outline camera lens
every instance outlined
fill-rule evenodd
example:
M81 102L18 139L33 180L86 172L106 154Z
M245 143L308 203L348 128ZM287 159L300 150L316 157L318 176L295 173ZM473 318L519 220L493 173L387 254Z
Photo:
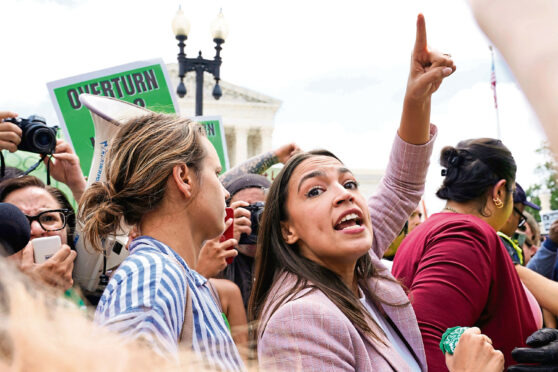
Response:
M38 152L43 153L49 153L53 151L56 144L56 140L55 136L53 132L50 128L46 127L39 127L30 133L31 137L31 142Z

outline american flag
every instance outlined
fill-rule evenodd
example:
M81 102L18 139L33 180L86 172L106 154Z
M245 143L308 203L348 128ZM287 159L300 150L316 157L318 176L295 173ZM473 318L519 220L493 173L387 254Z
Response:
M494 103L496 109L498 109L497 99L496 82L495 65L494 58L494 54L492 46L489 46L492 56L491 75L490 80L491 78L491 87L493 91Z

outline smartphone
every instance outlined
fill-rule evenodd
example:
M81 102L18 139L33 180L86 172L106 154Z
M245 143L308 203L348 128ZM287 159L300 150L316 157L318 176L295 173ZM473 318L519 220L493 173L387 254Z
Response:
M61 247L61 242L60 238L57 234L56 236L52 236L40 238L33 239L31 242L33 247L34 253L34 257L35 263L39 264L44 262L54 255Z
M221 237L220 239L221 243L234 237L234 221L225 231ZM225 222L230 219L234 219L234 209L228 207L224 210L226 211ZM226 259L227 264L231 264L233 262L234 258L235 257L230 257ZM234 247L231 247L227 249L234 249Z

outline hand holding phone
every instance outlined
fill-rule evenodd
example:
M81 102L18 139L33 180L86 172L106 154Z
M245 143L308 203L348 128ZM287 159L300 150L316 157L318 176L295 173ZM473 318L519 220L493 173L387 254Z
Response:
M61 247L61 241L60 236L56 235L40 238L36 238L31 241L33 247L34 255L34 260L37 265L44 262L54 255Z
M220 238L220 242L224 242L225 241L233 238L234 236L234 220ZM234 209L228 207L224 210L226 211L225 222L229 220L230 219L234 219ZM226 260L227 264L231 264L233 262L234 258L235 257L227 257ZM230 246L232 247L227 248L227 250L234 249L234 247Z

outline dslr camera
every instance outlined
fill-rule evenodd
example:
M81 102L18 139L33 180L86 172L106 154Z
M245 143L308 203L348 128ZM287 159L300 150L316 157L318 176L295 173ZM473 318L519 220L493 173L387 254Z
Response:
M242 233L239 240L238 244L257 244L257 239L258 233L260 220L264 210L264 202L256 202L254 203L242 208L247 209L251 213L250 217L251 223L251 234Z
M37 115L32 115L27 118L11 118L3 120L6 122L10 122L18 126L22 131L21 141L18 147L19 150L42 154L51 154L54 152L56 145L56 132L58 127L48 127L44 118Z

